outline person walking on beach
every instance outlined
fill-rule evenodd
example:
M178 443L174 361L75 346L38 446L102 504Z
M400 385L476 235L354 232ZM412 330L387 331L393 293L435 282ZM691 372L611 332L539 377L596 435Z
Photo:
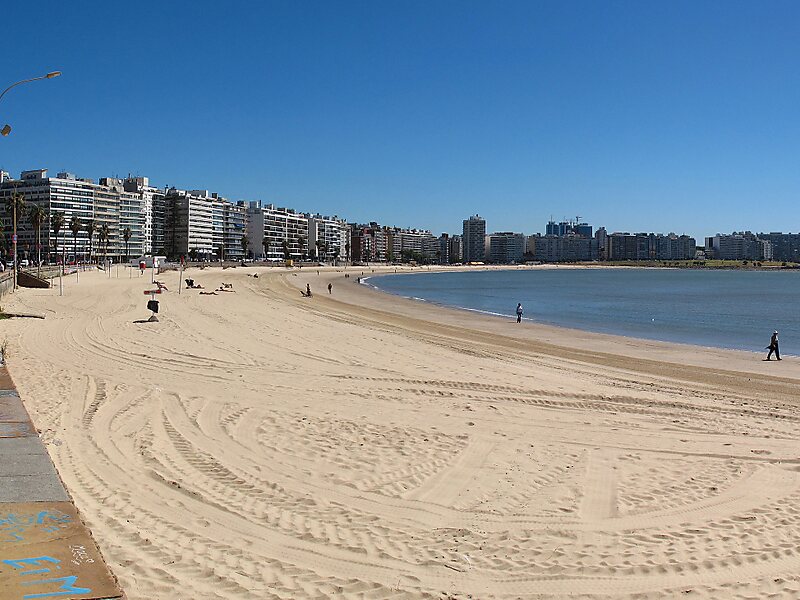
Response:
M767 348L769 351L767 358L765 360L769 361L774 351L777 361L781 361L779 349L778 332L777 330L772 334L769 346Z
M332 292L332 283L328 283L328 286L327 286L329 294L333 293Z
M310 284L307 284L306 291L306 296L308 297L312 297L312 294L310 288Z
M517 323L520 323L523 315L523 308L521 304L522 303L518 303L516 310L517 319Z

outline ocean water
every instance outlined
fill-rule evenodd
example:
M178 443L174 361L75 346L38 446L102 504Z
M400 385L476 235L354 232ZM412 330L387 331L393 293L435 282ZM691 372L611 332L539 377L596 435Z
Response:
M602 333L723 348L760 351L768 344L773 330L779 330L781 353L797 355L800 350L800 271L679 270L650 268L588 269L557 269L428 273L372 277L366 282L383 291L421 300L515 318L516 304L523 303L525 320Z

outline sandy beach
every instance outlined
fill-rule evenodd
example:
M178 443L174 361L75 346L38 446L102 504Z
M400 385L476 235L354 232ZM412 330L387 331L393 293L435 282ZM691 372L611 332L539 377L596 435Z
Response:
M392 297L356 283L362 268L290 270L250 267L186 271L207 292L229 282L234 291L207 295L179 289L177 271L157 276L170 290L161 295L160 323L144 323L150 277L95 273L65 278L64 297L57 290L24 290L3 299L4 308L46 314L46 319L0 320L0 342L8 341L9 369L64 482L130 600L313 598L525 598L799 598L800 594L800 456L798 449L800 359L764 363L763 355L629 339L528 324ZM300 296L308 283L314 298Z

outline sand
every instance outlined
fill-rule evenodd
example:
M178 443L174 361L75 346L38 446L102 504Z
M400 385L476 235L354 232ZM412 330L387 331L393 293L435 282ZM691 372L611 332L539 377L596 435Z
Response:
M601 336L466 313L384 295L354 283L361 269L293 273L254 267L186 272L208 290L228 281L236 292L201 297L196 289L177 294L178 273L166 273L159 323L145 323L148 279L85 274L65 279L65 290L24 290L3 300L7 308L48 314L46 320L0 320L0 343L7 339L11 373L64 481L130 599L401 598L800 598L800 463L797 444L800 359L761 363L762 355ZM315 297L300 297L308 282Z

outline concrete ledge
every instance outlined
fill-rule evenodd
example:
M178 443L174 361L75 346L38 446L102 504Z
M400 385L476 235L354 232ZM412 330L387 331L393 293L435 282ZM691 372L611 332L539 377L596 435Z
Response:
M125 598L79 515L30 419L5 367L0 366L0 600L19 600L56 597L71 600L111 600Z

